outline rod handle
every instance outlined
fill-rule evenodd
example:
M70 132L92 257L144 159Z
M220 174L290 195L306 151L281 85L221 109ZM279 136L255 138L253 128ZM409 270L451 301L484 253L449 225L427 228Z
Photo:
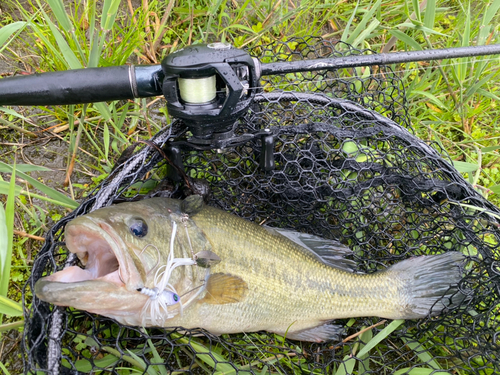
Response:
M9 77L0 80L0 105L53 105L78 104L118 100L161 95L161 66L140 66L124 65L113 67L91 68L33 74L33 75Z

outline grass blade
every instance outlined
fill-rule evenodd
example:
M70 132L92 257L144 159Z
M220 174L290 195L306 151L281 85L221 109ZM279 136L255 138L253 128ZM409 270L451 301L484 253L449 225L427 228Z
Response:
M34 34L36 34L36 37L40 39L43 43L46 48L53 54L55 59L59 62L63 62L64 61L64 57L63 56L59 51L50 41L46 36L45 34L37 24L36 22L30 22L29 25L34 31ZM66 64L65 67L67 68Z
M422 50L422 48L418 42L417 42L412 38L403 32L395 29L396 30L390 30L389 32L390 34L413 48L413 50Z
M479 165L477 164L465 162L457 161L453 161L453 165L457 171L461 172L462 173L470 173L476 171L479 167Z
M44 193L49 197L59 202L66 207L75 209L74 208L78 207L78 203L70 198L54 189L47 186L41 183L35 179L24 173L17 171L19 177L27 181L37 189ZM0 162L0 167L2 166L9 169L11 174L16 169L6 163ZM12 194L16 191L13 189Z
M85 60L85 53L81 47L81 43L78 39L75 33L75 26L71 21L66 11L64 3L62 0L47 0L52 11L55 16L61 30L65 31L67 35L71 36L73 40L73 44L77 49L83 62Z
M13 241L14 219L15 183L15 168L13 168L10 182L9 191L6 203L5 212L2 204L0 203L1 218L0 223L3 228L2 230L5 235L0 239L2 242L0 247L0 251L2 260L2 266L0 269L0 297L6 297L8 292L10 277ZM11 306L9 299L5 298L5 303L2 303L2 308L11 315L16 316L15 309L15 304ZM0 325L2 322L4 316L0 313ZM14 311L10 310L14 307ZM22 313L22 307L21 309L21 315Z
M110 140L110 136L109 129L107 123L104 123L103 141L104 141L105 160L108 161L109 152Z
M0 111L5 112L3 113L10 115L8 116L16 117L20 119L29 123L30 123L30 120L26 117L22 115L16 111L11 108L4 107L0 107Z
M128 354L129 352L131 358L136 362L135 364L140 368L143 370L146 370L146 373L150 375L156 375L158 374L154 368L150 366L146 365L146 364L143 359L138 356L130 350L128 349L127 348Z
M359 35L353 42L352 44L355 48L356 47L361 44L367 39L368 39L372 31L376 29L380 23L380 21L376 19L374 19Z
M480 88L478 90L477 88L477 93L483 96L500 102L500 96L498 96L490 92Z
M104 30L111 30L120 4L120 0L105 0L103 6L103 8L101 18L101 24Z
M418 0L412 0L412 3L416 17L415 16L415 20L421 23L421 13L419 4Z
M361 356L365 355L379 343L383 340L403 324L405 321L401 319L392 321L387 327L386 327L381 331L361 349L358 355Z
M344 29L344 31L341 38L342 41L346 41L348 37L350 27L355 17L359 5L359 1L357 1L354 9L351 16L348 21Z
M8 255L9 248L8 245L8 231L7 227L5 211L3 205L4 204L0 204L0 270L3 276L3 270L4 270ZM0 279L0 283L4 280Z
M71 22L65 10L63 2L60 0L47 0L47 2L61 28L65 30L69 30L73 29L72 23Z
M51 169L46 167L33 165L29 164L16 164L16 170L19 171L23 172L40 171L51 171ZM9 168L6 168L2 166L0 166L0 172L3 173L9 173L13 169Z
M485 44L490 33L493 25L491 23L493 19L496 15L500 8L500 0L496 0L487 8L486 8L483 14L481 25L479 29L479 34L477 42L478 45L483 45Z
M360 357L361 361L359 362L358 363L358 373L360 374L365 373L369 373L370 371L370 358L368 354L366 354L362 357ZM373 331L374 330L370 329L360 335L360 340L363 342L370 342L373 337Z
M492 78L497 74L495 73L491 73L477 82L466 90L464 97L464 101L466 101L476 93L478 89L482 87L484 85L492 80Z
M441 372L433 372L434 370L426 368L404 368L394 372L394 375L404 375L402 374L409 375L425 375L444 374ZM450 373L449 372L445 372L445 374L450 375Z
M23 318L20 320L10 323L8 323L0 325L0 332L7 331L14 329L18 329L23 327L25 323Z
M7 25L0 28L0 52L2 52L8 45L9 44L5 42L14 34L19 33L26 27L27 23L23 21L19 21Z
M427 91L413 90L412 93L414 95L422 95L429 99L429 100L440 108L442 109L446 109L447 108L445 104L434 95L431 93Z
M65 60L68 68L73 69L79 69L84 68L82 64L78 59L73 51L66 41L64 37L53 22L50 19L46 13L42 9L42 13L47 23Z
M10 193L10 183L5 181L0 181L0 194L3 194L8 196ZM21 194L22 190L22 189L20 186L16 185L14 195L17 196ZM1 236L1 232L0 230L0 234ZM0 257L1 259L1 255L0 253ZM0 268L1 269L2 269L1 265ZM1 218L1 214L0 216Z
M237 371L232 365L228 364L228 360L221 356L221 355L199 343L195 342L194 340L190 340L186 338L180 338L179 341L186 344L190 344L190 345L196 356L202 361L217 371L217 374L228 374L237 373Z
M449 372L442 371L436 371L437 370L441 370L442 368L435 360L433 356L429 353L426 347L422 344L416 341L410 340L404 337L400 337L405 343L413 352L417 354L417 355L422 362L428 366L431 367L431 371L435 371L433 374L440 375L449 374Z
M99 44L99 39L98 34L96 31L96 2L92 1L89 5L87 2L88 11L87 12L89 20L89 27L88 32L90 43L90 53L88 59L88 67L97 67L99 63L100 53L98 48Z
M108 107L105 102L101 102L97 103L94 103L94 105L98 110L101 115L104 119L104 120L109 121L111 118L111 113Z
M369 25L373 24L374 21L378 21L379 23L381 22L377 20L372 20L374 17L373 16L376 10L380 7L381 1L382 0L377 0L377 1L370 9L362 18L361 21L346 41L348 43L352 44L355 40L359 41L358 36L365 32L367 27L366 28L367 22L371 20L373 22Z
M424 16L424 20L423 22L424 26L430 29L433 29L435 21L435 16L436 4L435 0L427 0L427 3Z
M1 295L0 296L0 314L3 314L11 316L21 316L23 315L23 311L22 306L21 304Z
M500 194L500 185L495 185L493 186L492 186L489 188L492 192L496 194Z
M14 167L13 169L10 181L9 192L6 203L5 210L0 203L1 218L0 223L3 227L2 232L4 234L1 239L2 241L0 249L1 260L0 287L0 296L7 296L10 277L12 250L14 219L15 182L16 175Z
M480 151L484 153L494 151L498 149L500 149L500 146L488 146L490 147L481 148Z
M500 220L500 215L487 209L487 208L478 207L471 205L466 204L464 203L448 202L448 203L463 207L465 207L474 210L478 212L487 214L496 219ZM489 189L492 190L496 187L493 187Z
M372 349L393 332L402 324L404 323L404 320L394 320L368 342L359 352L356 356L360 358L368 354L371 349ZM351 357L352 356L348 355L343 358L343 364L340 366L335 374L337 375L341 375L352 374L353 370L356 363L356 359Z
M160 356L159 355L156 349L151 340L152 339L148 339L147 341L148 345L152 351L154 360L157 362L157 366L161 374L162 375L168 375L168 372L165 366L166 365L161 364L164 362Z
M469 46L470 40L470 29L471 25L470 14L470 4L469 4L467 13L466 22L462 38L462 41L461 46L466 47L464 46ZM458 64L458 78L461 82L462 81L466 79L467 69L469 58L464 58L460 60L462 61Z
M0 362L0 369L2 369L2 371L3 371L5 375L11 375L9 371L7 369L3 364L4 363Z

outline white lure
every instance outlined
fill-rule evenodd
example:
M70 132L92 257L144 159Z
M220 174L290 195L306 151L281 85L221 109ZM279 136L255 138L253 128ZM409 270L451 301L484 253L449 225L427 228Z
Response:
M174 314L168 311L168 307L180 303L181 314L182 312L182 302L174 287L168 282L174 269L180 266L188 266L195 265L196 261L191 258L174 258L174 243L177 230L177 223L172 220L172 234L170 244L170 251L167 264L160 266L156 272L154 280L155 288L141 288L137 290L141 293L150 297L145 304L141 313L143 326L146 326L146 321L149 317L152 325L163 326L166 320L174 317Z

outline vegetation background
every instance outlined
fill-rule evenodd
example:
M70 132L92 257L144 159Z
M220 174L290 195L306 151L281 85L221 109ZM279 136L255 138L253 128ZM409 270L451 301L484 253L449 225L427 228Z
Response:
M384 0L337 1L327 0L219 0L215 1L187 0L158 1L154 0L66 0L3 0L0 6L0 73L2 77L85 67L159 63L166 55L189 44L224 40L240 48L300 36L321 36L326 39L345 41L358 48L369 48L377 52L385 52L442 48L499 43L500 1ZM0 335L0 368L5 372L20 373L19 332L22 328L21 290L29 275L33 259L43 240L44 233L107 175L121 152L138 139L147 139L170 121L161 98L80 106L34 107L0 107L0 314ZM440 143L471 183L494 204L500 204L500 78L500 57L488 56L397 65L393 67L405 84L412 125L419 138Z

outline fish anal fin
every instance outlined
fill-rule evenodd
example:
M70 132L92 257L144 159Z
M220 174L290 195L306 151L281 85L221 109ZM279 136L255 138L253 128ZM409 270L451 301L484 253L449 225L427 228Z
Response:
M344 331L343 327L339 325L333 325L328 323L318 326L298 331L293 332L289 332L286 334L286 338L294 340L314 342L320 343L322 342L336 340L334 341L339 341Z
M207 291L205 297L200 302L211 304L224 304L240 302L244 299L247 293L248 289L247 283L242 279L240 277L222 273L217 273L210 276L207 283L206 290Z

